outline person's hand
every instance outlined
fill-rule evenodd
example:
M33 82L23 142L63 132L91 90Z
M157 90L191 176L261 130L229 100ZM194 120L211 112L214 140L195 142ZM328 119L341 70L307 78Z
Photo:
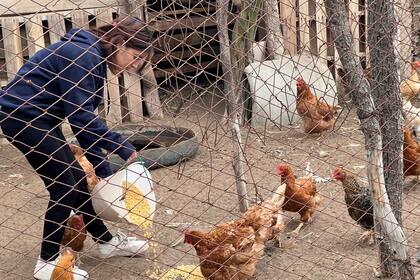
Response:
M137 151L134 151L130 156L128 160L127 159L127 163L130 163L138 157Z

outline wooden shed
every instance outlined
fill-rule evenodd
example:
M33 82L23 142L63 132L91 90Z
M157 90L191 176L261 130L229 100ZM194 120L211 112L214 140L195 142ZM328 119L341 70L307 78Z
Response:
M13 75L14 69L20 65L24 59L34 51L58 40L64 32L73 27L91 27L108 22L120 12L125 11L124 0L89 0L85 1L77 0L72 1L68 0L53 1L43 0L36 1L28 0L21 1L9 0L4 0L0 8L0 15L2 30L4 34L0 34L0 65L5 63L5 52L10 46L14 51L13 56L15 57L8 66L8 70L2 69L0 80L4 82ZM152 1L143 4L145 20L154 32L157 40L156 48L157 52L153 62L157 63L155 70L157 78L162 78L177 70L184 73L194 71L198 68L215 67L215 58L218 52L218 45L213 43L217 38L217 29L214 14L216 9L214 0L183 0L179 1ZM39 29L39 35L35 42L27 36L35 35ZM4 47L4 43L11 44Z
M155 80L151 82L162 86L173 77L182 78L186 83L191 82L191 77L197 77L204 74L214 80L221 78L215 70L219 69L219 48L215 12L216 14L216 0L163 0L159 1L147 0L36 0L3 0L0 6L0 84L3 85L13 77L26 58L41 48L58 40L68 30L73 27L92 27L111 22L117 14L127 12L128 2L136 2L142 11L136 11L149 25L154 32L156 40L156 52L153 71ZM292 55L301 52L309 52L318 57L320 61L328 65L335 75L338 59L327 23L323 0L278 0L285 50ZM107 120L112 123L120 123L126 120L138 122L143 118L142 104L143 98L160 111L161 109L156 89L154 98L142 95L140 83L125 75L122 79L110 75L108 87L111 93L110 108ZM347 0L350 25L354 38L355 47L363 64L366 64L369 54L366 42L366 24L368 11L365 0ZM396 11L399 18L401 56L408 60L411 46L410 41L411 21L408 7L401 7ZM259 39L264 40L264 21L260 21ZM410 5L407 0L405 5Z
M64 0L56 1L42 0L36 1L26 0L17 2L13 0L5 0L0 7L0 85L4 86L7 82L11 80L26 59L41 48L58 41L65 32L74 27L84 28L93 27L109 23L120 13L127 13L125 1L105 0ZM142 2L140 15L148 24L156 39L153 74L159 84L169 81L171 77L187 74L191 76L197 76L209 69L214 69L218 67L217 57L219 49L217 42L217 29L215 20L212 16L216 10L214 0L182 0L180 1ZM120 123L124 121L140 121L143 115L142 108L142 99L148 97L142 96L140 84L127 75L122 78L118 78L109 73L109 80L106 88L111 92L111 100L108 100L110 107L109 114L105 117L112 123ZM155 110L153 114L162 116L157 90L151 102Z

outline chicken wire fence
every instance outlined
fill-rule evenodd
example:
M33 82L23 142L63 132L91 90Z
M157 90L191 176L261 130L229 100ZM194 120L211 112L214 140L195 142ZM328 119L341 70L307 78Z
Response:
M360 122L351 103L346 77L334 43L323 1L158 1L57 1L7 0L0 4L0 78L6 97L10 81L16 84L27 80L18 71L38 51L59 42L64 34L73 28L89 29L113 23L117 17L138 16L153 34L154 55L140 74L116 74L108 69L102 88L103 100L94 113L111 129L123 135L140 153L135 160L150 170L130 166L109 150L106 159L112 163L114 176L99 180L92 172L86 175L92 196L96 198L95 210L100 216L109 218L106 222L111 232L121 231L149 242L149 250L140 257L100 259L91 254L96 245L89 237L85 240L84 249L76 254L80 267L88 271L91 279L204 279L202 274L213 279L290 279L374 279L381 262L377 250L381 237L376 235L375 244L359 238L372 205L368 187L365 140L360 128ZM31 279L42 241L42 231L49 195L43 183L23 155L4 138L0 153L2 160L0 170L2 174L0 208L1 279ZM394 4L398 26L396 45L398 55L406 132L414 142L419 122L418 95L419 85L416 67L418 20L416 1L402 1ZM406 172L402 199L402 224L415 277L420 277L418 269L420 233L419 193L415 168L418 161L416 144L404 136L404 159L415 165ZM364 0L346 2L348 21L354 42L354 49L367 76L372 71L367 38L369 8ZM285 198L295 207L269 212L273 235L263 240L260 233L267 229L259 212L247 225L239 205L249 204L248 213L262 209L251 207L269 200L286 181ZM311 176L316 185L316 195L307 184L292 190L292 182L281 178L287 168L278 164L286 164L293 169L297 181ZM191 230L219 232L219 245L203 236L196 251L187 237ZM318 98L312 105L304 102L305 111L300 113L296 96L305 83ZM77 144L77 132L91 129L89 124L72 131L67 120L61 127L68 143ZM360 189L340 182L338 167L343 168L359 182ZM91 166L72 148L83 171L90 171ZM329 103L331 112L318 117L321 102ZM313 215L313 219L306 220L299 233L293 232L306 214ZM277 232L272 229L276 220L283 225ZM36 146L26 146L28 156ZM62 102L63 93L52 93ZM100 136L92 147L102 145ZM231 41L222 45L224 34ZM227 49L228 61L220 53ZM245 192L237 194L240 186L245 187ZM62 179L50 178L52 184ZM245 224L256 231L251 234ZM88 156L92 151L81 151Z

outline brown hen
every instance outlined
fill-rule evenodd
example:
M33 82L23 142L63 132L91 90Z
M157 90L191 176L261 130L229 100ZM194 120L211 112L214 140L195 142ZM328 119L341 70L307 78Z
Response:
M68 251L70 250L65 250L61 256L51 276L51 280L74 280L73 270L75 265L75 257L72 252Z
M91 193L96 185L99 183L99 177L97 177L93 166L84 155L84 152L82 148L76 145L72 144L69 144L70 148L76 159L86 174L86 177L88 186L88 191Z
M66 247L70 247L74 251L79 252L83 250L84 242L87 238L85 224L83 218L83 214L78 215L72 215L69 219L62 238L61 244Z
M334 115L337 110L337 108L319 100L311 91L309 87L305 81L301 78L297 78L296 84L297 88L297 99L296 108L299 115L303 119L304 131L307 133L319 133L333 129L334 119Z
M420 146L416 139L413 136L411 131L407 128L403 128L404 140L403 150L403 154L404 176L420 176Z
M411 63L412 70L409 78L401 82L400 89L401 94L406 100L410 100L418 95L420 91L420 84L419 77L417 73L417 68L419 68L420 66L420 61L416 61Z
M315 211L320 204L321 198L317 192L316 184L312 177L302 178L296 179L292 168L286 164L279 164L276 169L279 176L281 176L282 182L286 184L285 201L281 208L285 211L300 213L301 218L301 222L297 228L292 233L298 234L303 225L312 221Z
M185 236L184 243L193 245L200 260L200 268L203 275L206 279L215 280L246 280L251 278L255 273L258 260L262 257L264 250L267 241L275 238L284 228L283 220L281 214L281 206L284 201L284 194L286 186L283 183L276 191L272 198L250 208L237 220L222 224L217 225L207 233L194 230L185 232Z

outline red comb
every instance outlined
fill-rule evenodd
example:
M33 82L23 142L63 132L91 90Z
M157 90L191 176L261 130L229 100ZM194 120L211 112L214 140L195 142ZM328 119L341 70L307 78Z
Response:
M75 215L70 218L73 219L74 223L73 225L79 227L77 226L83 227L84 225L83 214L77 214L79 215Z
M276 171L279 176L283 171L285 167L285 165L283 164L278 164L276 168Z
M411 68L414 70L420 67L420 61L416 61L409 63L411 64Z
M303 78L301 77L297 77L296 80L296 85L298 90L303 88L305 86L305 82Z

